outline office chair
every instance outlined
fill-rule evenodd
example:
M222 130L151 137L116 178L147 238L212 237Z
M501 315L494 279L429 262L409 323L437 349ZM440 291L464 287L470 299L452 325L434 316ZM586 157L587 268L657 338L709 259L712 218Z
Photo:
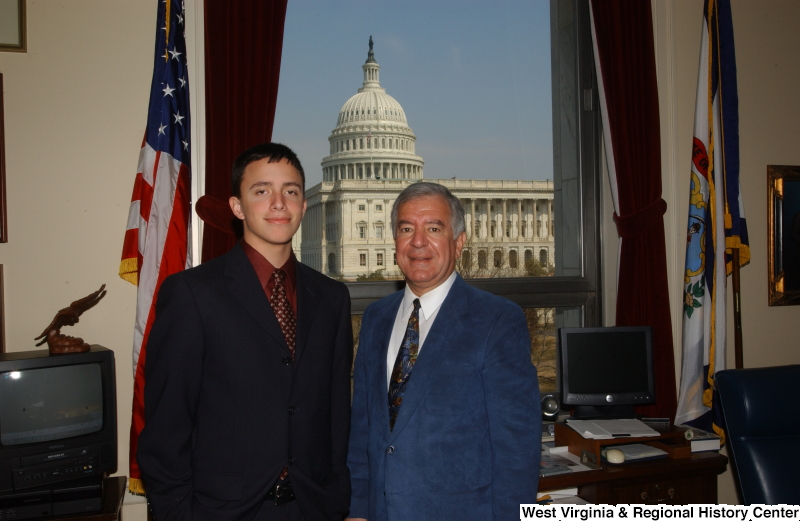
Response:
M797 504L800 500L800 403L800 365L719 371L715 378L726 426L726 433L729 449L743 504Z

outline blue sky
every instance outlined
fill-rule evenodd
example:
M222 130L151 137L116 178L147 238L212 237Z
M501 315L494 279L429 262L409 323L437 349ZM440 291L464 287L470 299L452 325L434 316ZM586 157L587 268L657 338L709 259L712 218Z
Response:
M381 86L403 106L408 122L417 137L416 151L425 161L425 178L494 179L552 179L552 122L550 65L549 0L440 0L393 2L382 0L289 0L286 20L280 82L273 139L294 148L306 169L308 187L321 182L321 160L329 153L328 139L342 105L362 86L363 74L361 67L367 57L369 35L373 36L376 61L380 64Z

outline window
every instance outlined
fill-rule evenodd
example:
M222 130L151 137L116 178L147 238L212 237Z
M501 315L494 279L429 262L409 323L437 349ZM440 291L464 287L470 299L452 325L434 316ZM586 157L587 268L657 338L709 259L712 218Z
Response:
M397 252L393 253L393 265L397 265L396 253Z
M467 249L463 249L461 257L458 262L464 266L464 269L472 269L472 263L471 252Z
M376 258L376 265L379 266L383 266L384 264L384 257L383 253L377 253Z
M600 122L596 92L587 0L553 0L509 4L479 3L459 17L434 3L417 3L395 16L399 32L417 19L449 20L430 32L425 27L405 42L417 51L434 48L427 33L451 30L447 38L465 37L452 45L462 50L458 68L445 75L414 75L440 66L440 55L416 51L415 60L433 57L433 63L401 61L382 40L375 38L375 58L381 67L380 85L408 111L408 124L424 147L390 129L405 117L401 110L378 109L381 120L391 120L385 128L369 127L370 115L363 115L361 135L346 130L335 136L347 150L369 132L379 153L363 155L358 162L387 183L422 171L422 164L396 168L399 159L420 151L425 166L423 179L438 179L448 187L479 179L485 184L460 196L467 215L468 238L460 264L470 284L513 300L525 310L532 338L541 349L530 355L540 369L554 367L554 327L600 324L599 156ZM343 52L323 29L333 26L367 26L367 16L344 0L344 8L303 9L298 3L289 3L281 76L282 89L276 112L275 141L303 144L316 139L324 150L317 156L310 148L297 150L305 166L321 164L336 111L361 87L368 33L361 54L340 60ZM322 70L332 53L344 64L348 84L334 87L347 90L347 95L319 114L320 123L299 116L310 95L322 99L332 88L321 81L314 93L301 72ZM360 314L369 303L391 293L398 286L394 281L360 283L345 281L351 288L353 313ZM368 247L367 219L352 216L352 206L343 201L365 195L327 199L346 208L340 240L360 240L359 247ZM366 267L366 253L345 252L337 242L338 268L348 263ZM495 77L508 76L515 103L487 95L497 90ZM355 162L340 161L332 177L357 181ZM418 81L426 83L424 106L438 106L434 115L411 102ZM333 49L316 57L307 50L315 34L326 34L325 46ZM479 18L484 29L479 35L463 29ZM384 16L383 6L373 3L369 17ZM316 186L314 168L307 168L309 190ZM502 164L492 144L494 139L503 143ZM467 84L478 86L478 95L472 98ZM351 236L346 227L363 220ZM536 188L505 190L510 186L532 186ZM514 132L510 137L500 132L507 127ZM357 204L357 212L366 212L366 205ZM387 197L376 194L388 206ZM532 105L544 99L545 106Z
M478 268L481 269L488 269L487 252L484 250L480 250L478 254Z
M382 212L383 208L384 207L380 204L376 204L375 210L377 211L375 212Z
M375 231L375 238L378 239L382 240L383 238L383 226L381 225L377 225Z

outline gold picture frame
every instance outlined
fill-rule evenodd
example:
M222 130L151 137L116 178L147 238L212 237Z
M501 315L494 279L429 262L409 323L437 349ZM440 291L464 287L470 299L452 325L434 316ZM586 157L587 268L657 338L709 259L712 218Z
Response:
M15 52L27 52L26 29L26 0L0 0L0 51Z
M800 166L767 165L768 187L768 259L769 281L769 306L800 305Z

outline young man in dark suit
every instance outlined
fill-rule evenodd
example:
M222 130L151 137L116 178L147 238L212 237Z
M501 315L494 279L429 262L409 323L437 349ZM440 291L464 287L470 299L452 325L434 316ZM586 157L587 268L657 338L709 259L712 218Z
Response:
M233 165L231 210L243 222L244 238L227 254L166 279L161 288L147 350L145 400L146 425L140 437L137 456L149 498L158 521L341 520L348 509L350 489L346 458L349 429L352 337L348 288L296 261L290 244L306 210L303 169L295 154L283 145L271 143L252 147L237 158Z

